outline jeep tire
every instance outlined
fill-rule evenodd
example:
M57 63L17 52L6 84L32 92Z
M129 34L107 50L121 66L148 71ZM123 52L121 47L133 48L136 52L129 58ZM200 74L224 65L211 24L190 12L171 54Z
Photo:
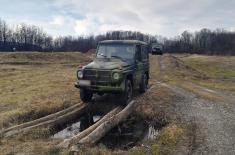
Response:
M146 74L145 73L142 77L141 82L139 88L140 93L145 93L147 89L148 85L148 79Z
M87 102L91 101L93 94L92 92L83 88L81 89L80 90L80 97L83 102Z
M133 92L133 88L131 80L127 79L125 81L125 89L121 97L121 100L122 104L121 102L122 105L126 105L132 100Z

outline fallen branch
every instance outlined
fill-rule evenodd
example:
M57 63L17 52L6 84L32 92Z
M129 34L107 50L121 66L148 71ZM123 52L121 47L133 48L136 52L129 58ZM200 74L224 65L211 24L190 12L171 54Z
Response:
M116 114L121 111L122 108L121 107L117 107L111 111L103 117L97 122L82 132L74 136L69 139L64 140L63 142L59 144L59 147L66 148L70 147L72 145L78 144L80 140L89 134L104 122L108 120L108 119Z
M128 117L132 112L134 108L134 105L135 101L131 101L122 111L110 118L104 122L88 135L79 141L80 144L94 144L99 140L109 131L114 127L120 123L122 121Z

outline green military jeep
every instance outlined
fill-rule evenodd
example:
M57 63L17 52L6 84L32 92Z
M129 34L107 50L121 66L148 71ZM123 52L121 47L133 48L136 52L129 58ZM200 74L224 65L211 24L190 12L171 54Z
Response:
M128 104L132 100L133 90L134 88L138 88L141 93L145 92L148 86L149 74L149 58L148 45L144 42L133 40L116 40L118 41L111 40L107 40L99 43L94 61L89 64L78 69L77 74L78 81L75 85L75 87L80 89L80 97L83 102L87 102L91 100L94 93L102 94L105 93L115 93L121 95L121 104Z

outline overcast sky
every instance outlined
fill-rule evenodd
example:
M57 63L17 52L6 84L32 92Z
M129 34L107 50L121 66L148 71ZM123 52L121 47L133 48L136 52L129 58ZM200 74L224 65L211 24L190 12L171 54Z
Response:
M196 31L202 28L211 28L209 29L223 28L231 31L235 31L235 0L0 0L0 17L8 23L12 25L23 23L31 24L42 27L45 31L54 36L65 35L80 35L99 34L111 30L127 30L140 31L146 33L150 33L154 35L160 35L170 37L180 34L185 30L192 31Z

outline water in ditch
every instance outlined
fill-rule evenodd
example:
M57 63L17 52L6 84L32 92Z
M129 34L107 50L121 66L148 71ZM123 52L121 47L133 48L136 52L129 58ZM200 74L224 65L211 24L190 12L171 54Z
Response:
M134 146L141 144L142 141L156 138L159 132L160 128L158 126L158 128L151 124L132 116L133 117L130 117L125 121L114 128L107 133L98 143L101 143L111 149L117 148L122 149L128 149ZM74 123L59 131L52 136L52 138L61 139L66 139L71 137L77 134L85 129L99 120L102 116L98 115L97 115L90 117L93 119L88 119L82 118L77 122Z
M141 145L144 140L152 139L155 139L158 135L160 129L156 128L154 125L147 123L143 120L141 120L133 118L129 118L129 119L114 128L103 137L100 141L100 142L109 148L112 149L116 148L124 150L128 149L137 145Z
M53 135L53 138L60 139L66 139L74 136L82 131L90 125L88 124L92 124L98 121L101 117L101 116L96 115L92 117L93 120L87 124L85 123L88 123L83 121L88 121L83 119L83 118L77 122L74 123L65 128L58 132Z

